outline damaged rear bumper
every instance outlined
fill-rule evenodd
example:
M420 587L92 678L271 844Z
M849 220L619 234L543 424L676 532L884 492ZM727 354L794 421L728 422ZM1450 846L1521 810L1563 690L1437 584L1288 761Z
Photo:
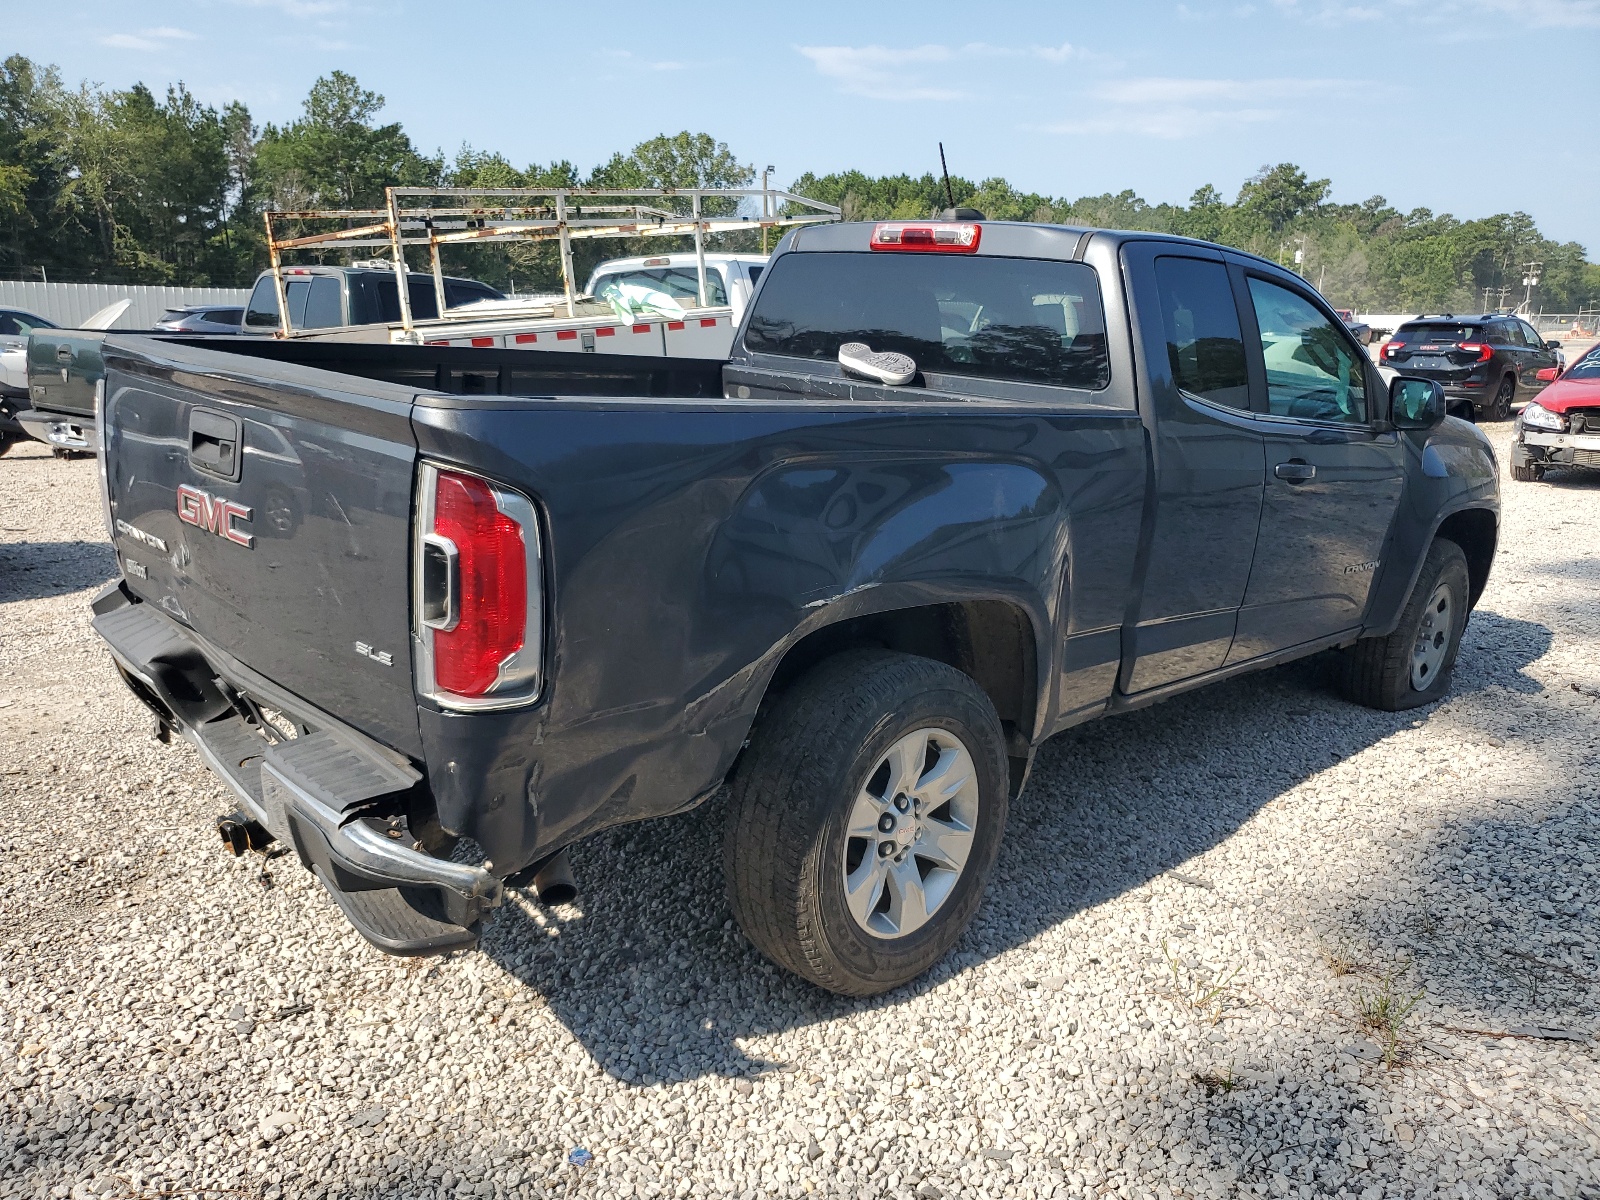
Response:
M440 953L474 944L486 914L501 903L504 885L487 870L430 855L412 836L404 817L423 777L409 760L281 690L164 614L132 597L119 582L103 590L93 602L95 631L106 641L127 684L164 724L180 731L237 796L244 815L297 852L303 864L315 873L359 932L380 949L397 954ZM297 732L292 738L261 718L262 707L281 713Z

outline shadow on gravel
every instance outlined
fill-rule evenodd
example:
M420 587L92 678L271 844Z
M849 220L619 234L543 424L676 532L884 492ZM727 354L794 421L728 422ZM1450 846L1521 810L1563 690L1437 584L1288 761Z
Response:
M746 1075L786 1067L746 1056L737 1040L896 1005L1035 937L1085 909L1129 891L1222 842L1267 803L1316 773L1375 744L1418 717L1360 709L1339 699L1325 683L1322 663L1311 660L1218 685L1114 720L1094 722L1057 736L1041 749L1030 785L1012 807L1004 848L983 908L962 943L927 975L903 989L867 1001L836 998L771 967L734 929L724 898L720 858L724 805L719 798L690 814L597 836L572 851L583 894L581 917L508 903L486 935L481 949L513 978L538 991L597 1063L615 1078L640 1085L684 1080L707 1074ZM1494 685L1523 692L1540 690L1521 670L1548 650L1551 634L1544 627L1480 611L1470 627L1474 644L1493 649L1457 677L1456 695Z
M1555 468L1548 471L1535 486L1553 487L1561 490L1584 491L1600 490L1600 471L1581 468Z
M70 541L66 542L22 542L0 543L0 603L53 597L83 590L106 582L117 574L115 557L109 543L94 541Z

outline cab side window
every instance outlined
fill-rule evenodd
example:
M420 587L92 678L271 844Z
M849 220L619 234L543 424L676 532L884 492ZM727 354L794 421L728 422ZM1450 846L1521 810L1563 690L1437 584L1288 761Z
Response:
M243 324L246 328L262 330L279 328L280 317L273 277L268 276L258 280L249 300Z
M1301 295L1260 278L1249 277L1249 289L1260 332L1268 389L1268 411L1275 415L1315 421L1359 424L1367 422L1365 355L1360 355L1346 334Z
M1486 341L1492 345L1514 345L1518 344L1513 338L1504 323L1491 323L1486 330Z
M1250 408L1244 342L1226 267L1222 263L1190 258L1161 256L1154 260L1167 356L1174 383L1181 391L1243 412Z
M1543 349L1545 339L1527 323L1519 323L1519 327L1528 346L1535 349Z

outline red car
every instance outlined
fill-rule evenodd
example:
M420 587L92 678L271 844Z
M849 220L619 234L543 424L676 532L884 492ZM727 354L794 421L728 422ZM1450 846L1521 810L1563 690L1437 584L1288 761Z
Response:
M1555 380L1523 408L1516 421L1516 439L1512 448L1512 477L1518 481L1538 481L1549 466L1572 466L1600 468L1600 344L1556 378L1556 368L1546 368Z

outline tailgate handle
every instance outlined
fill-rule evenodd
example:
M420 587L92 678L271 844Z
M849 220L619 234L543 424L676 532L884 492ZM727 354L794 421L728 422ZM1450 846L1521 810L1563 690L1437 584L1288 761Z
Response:
M441 631L450 631L456 628L460 618L459 602L460 582L459 552L453 541L437 533L427 533L422 538L421 591L421 621L424 626Z
M70 363L73 356L73 347L69 344L59 344L56 350L56 357L59 363Z
M225 479L236 481L240 476L239 427L237 419L220 413L197 409L191 413L189 435L189 458L192 465L202 472Z

